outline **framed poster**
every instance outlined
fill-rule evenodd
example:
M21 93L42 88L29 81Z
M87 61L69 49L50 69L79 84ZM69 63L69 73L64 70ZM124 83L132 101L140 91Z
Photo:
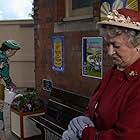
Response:
M82 75L85 76L101 79L102 77L102 68L103 70L102 66L103 52L103 38L101 37L83 37L82 40Z
M53 36L52 39L52 69L55 71L64 71L64 36Z

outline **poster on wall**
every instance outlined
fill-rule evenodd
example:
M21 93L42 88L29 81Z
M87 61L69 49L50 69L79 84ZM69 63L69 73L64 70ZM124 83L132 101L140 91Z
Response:
M101 37L83 37L82 40L82 75L84 76L96 78L101 79L102 77L102 73L103 69L102 67L103 51L103 38Z
M55 71L64 71L64 36L53 36L52 39L52 69Z

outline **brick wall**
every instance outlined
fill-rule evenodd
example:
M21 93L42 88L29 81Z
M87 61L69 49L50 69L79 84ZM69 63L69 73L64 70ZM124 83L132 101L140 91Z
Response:
M48 79L52 81L54 86L70 91L74 92L81 95L82 96L90 96L92 92L96 87L100 81L99 79L91 78L82 76L82 50L81 45L82 37L85 36L98 36L98 32L95 27L97 19L98 21L99 19L99 4L97 0L92 2L95 7L93 11L93 19L90 19L86 21L85 20L73 21L67 22L69 21L62 21L65 16L65 0L35 0L34 3L35 8L34 6L35 13L34 17L35 25L35 59L35 63L36 85L37 89L40 93L44 93L47 91L43 91L41 83L42 79ZM57 72L52 70L52 41L51 39L53 35L63 35L64 37L64 45L65 51L64 49L65 58L64 62L65 68L64 72ZM106 55L105 51L104 49L103 58L103 73L106 73L105 72L111 64L111 62ZM91 25L91 27L85 27L87 22L87 26ZM82 28L81 25L85 25Z

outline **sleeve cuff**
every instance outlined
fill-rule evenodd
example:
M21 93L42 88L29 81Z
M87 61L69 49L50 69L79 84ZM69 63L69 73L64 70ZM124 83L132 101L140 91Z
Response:
M85 127L83 131L82 132L82 140L98 140L98 132L95 131L97 130L93 127Z

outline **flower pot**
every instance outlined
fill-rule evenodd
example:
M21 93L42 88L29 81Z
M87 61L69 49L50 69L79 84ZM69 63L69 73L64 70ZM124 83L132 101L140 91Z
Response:
M37 135L40 135L41 133L40 129L37 128L35 122L34 122L28 118L30 116L41 115L45 113L44 111L33 112L29 112L23 113L25 112L19 112L12 108L10 110L10 116L11 132L16 135L16 136L20 138L20 140L27 139Z

